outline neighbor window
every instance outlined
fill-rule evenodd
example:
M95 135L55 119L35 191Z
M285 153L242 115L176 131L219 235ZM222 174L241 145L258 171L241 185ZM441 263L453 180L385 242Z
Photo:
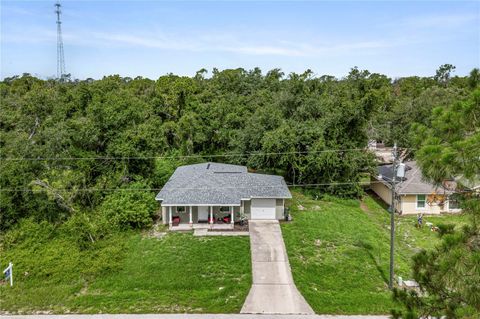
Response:
M417 208L425 208L426 206L426 195L417 195L417 200L416 204Z
M449 204L449 209L451 210L456 209L460 209L459 201L456 199L451 198L448 200Z
M228 212L230 209L230 207L226 206L222 206L221 208L220 206L220 211L223 212Z
M185 207L183 206L178 206L177 208L177 212L185 212Z

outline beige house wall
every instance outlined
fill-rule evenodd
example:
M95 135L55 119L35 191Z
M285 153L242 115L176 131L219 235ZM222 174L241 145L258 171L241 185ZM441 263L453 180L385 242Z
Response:
M424 208L417 208L417 197L416 193L411 195L402 195L401 198L401 204L402 214L417 214L421 213L428 214L440 214L444 209L438 205L434 204L430 205L427 202ZM425 194L426 197L429 194ZM422 195L424 194L419 194Z
M376 181L375 180L372 184L371 182L371 188L383 201L389 205L391 205L391 198L392 196L390 188L389 188L384 184L380 182Z
M443 207L436 204L430 205L426 203L426 207L422 208L417 208L417 198L415 193L410 195L401 195L397 203L396 207L397 211L403 214L417 214L421 213L428 214L439 214L448 211L448 206L446 203ZM391 196L392 196L390 188L384 184L379 182L371 183L371 188L386 204L391 205ZM424 194L427 196L429 194Z

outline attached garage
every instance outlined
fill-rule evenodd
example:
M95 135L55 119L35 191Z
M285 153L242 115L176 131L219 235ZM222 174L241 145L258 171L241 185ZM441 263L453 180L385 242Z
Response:
M271 220L276 219L276 199L256 198L251 199L251 219L264 220Z

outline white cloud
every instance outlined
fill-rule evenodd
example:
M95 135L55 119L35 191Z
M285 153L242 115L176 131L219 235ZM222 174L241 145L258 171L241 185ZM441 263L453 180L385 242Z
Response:
M139 48L169 50L189 52L226 52L246 55L261 56L307 57L320 56L329 56L349 54L374 53L379 50L411 44L415 42L413 38L394 38L371 40L336 39L331 41L319 41L318 37L313 36L307 39L289 40L278 40L279 36L269 35L264 35L253 37L248 34L238 34L234 32L218 32L208 31L177 34L168 34L161 32L143 32L140 36L139 31L133 32L101 32L85 30L78 30L74 32L63 32L65 46L100 47L116 47ZM14 32L2 32L2 43L28 43L35 44L56 42L56 31L44 28L21 29L13 28Z
M442 14L410 17L410 18L404 20L402 24L409 27L416 28L454 28L461 27L473 22L477 21L477 24L480 20L480 16L477 14L469 14Z
M222 34L217 35L210 33L204 36L200 35L168 35L162 34L148 35L138 35L127 33L93 33L86 37L91 45L97 45L120 46L154 48L169 50L175 50L197 52L229 52L250 55L281 56L295 57L350 53L358 53L363 50L368 51L379 49L392 47L407 44L404 39L396 41L389 39L386 41L372 40L364 41L353 41L330 43L315 44L314 41L307 43L300 41L296 42L278 41L271 40L270 42L259 39L253 42L238 36L226 36ZM76 41L76 43L86 45L83 38L80 42ZM76 40L80 39L77 35Z

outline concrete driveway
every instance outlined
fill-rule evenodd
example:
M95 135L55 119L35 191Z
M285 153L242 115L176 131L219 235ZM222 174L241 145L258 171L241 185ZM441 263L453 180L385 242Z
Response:
M279 223L278 221L264 220L250 220L249 222L251 253L252 262L253 282L251 289L242 308L241 313L272 314L314 314L314 312L297 289L293 280Z

